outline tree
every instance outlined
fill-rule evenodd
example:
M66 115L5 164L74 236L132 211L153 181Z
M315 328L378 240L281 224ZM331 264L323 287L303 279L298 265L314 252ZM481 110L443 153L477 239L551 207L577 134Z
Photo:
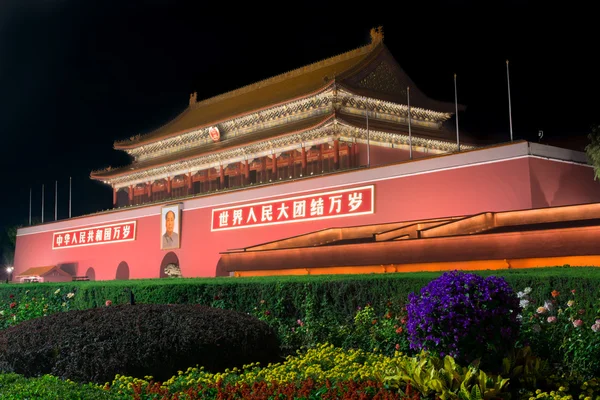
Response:
M600 124L599 126L592 128L592 132L588 136L590 143L586 146L585 150L588 157L591 163L594 168L595 175L594 180L600 179Z

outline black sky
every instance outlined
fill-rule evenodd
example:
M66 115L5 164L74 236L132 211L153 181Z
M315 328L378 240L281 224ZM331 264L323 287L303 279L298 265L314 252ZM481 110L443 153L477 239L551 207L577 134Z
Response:
M190 93L196 91L201 100L367 44L370 28L383 25L386 45L409 76L431 98L454 102L453 73L458 73L458 101L468 107L460 116L461 128L479 137L509 138L506 59L510 59L510 78L515 139L537 140L537 130L544 130L544 140L581 141L594 124L600 124L599 76L596 60L598 33L592 8L574 9L570 3L557 6L525 1L483 2L450 1L374 2L219 2L160 0L82 0L1 0L0 5L0 111L3 211L0 215L1 228L28 221L29 189L33 188L33 218L41 218L41 184L45 184L45 221L54 220L54 181L59 180L59 220L68 216L68 180L73 177L73 216L111 208L112 189L89 179L90 170L129 163L126 154L111 149L114 141L150 131L169 121L187 106Z

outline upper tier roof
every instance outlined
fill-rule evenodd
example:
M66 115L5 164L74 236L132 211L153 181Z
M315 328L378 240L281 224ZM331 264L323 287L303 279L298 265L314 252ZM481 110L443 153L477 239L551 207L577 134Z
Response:
M195 101L195 93L190 99L190 106L170 122L150 133L115 142L114 147L122 150L131 149L160 140L176 136L192 130L215 125L221 122L293 100L309 96L330 86L335 81L352 88L354 92L374 97L406 104L406 87L411 86L411 105L440 112L454 112L454 105L430 99L419 90L399 66L383 43L381 31L372 30L372 42L368 45L265 80L199 102ZM378 90L381 78L391 80L391 90L386 93Z

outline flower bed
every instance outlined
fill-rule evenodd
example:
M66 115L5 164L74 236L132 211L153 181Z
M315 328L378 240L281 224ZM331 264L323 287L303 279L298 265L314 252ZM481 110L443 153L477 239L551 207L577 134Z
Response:
M288 356L284 362L263 367L255 364L211 374L201 367L190 368L163 382L154 382L151 377L117 377L114 381L94 388L110 398L161 399L266 398L398 398L484 399L501 398L522 399L600 400L597 379L600 375L600 317L599 286L590 281L545 277L553 286L535 284L535 279L521 276L511 285L509 279L454 272L436 276L402 299L397 296L356 304L353 297L341 309L346 316L342 319L331 310L341 302L323 291L326 286L305 284L302 298L290 297L291 293L284 283L277 284L275 292L265 296L254 294L255 302L245 311L266 322L275 329ZM5 327L26 319L70 308L84 292L63 289L43 298L31 292L8 298L0 318ZM227 308L233 303L224 290L211 297L211 306ZM0 397L7 398L9 385L1 385L8 375L4 375L0 381ZM24 380L25 384L40 385L36 379ZM87 386L72 386L74 390L88 390ZM103 298L102 305L108 300L119 303L117 298ZM362 293L355 298L365 299ZM241 286L248 282L239 280Z

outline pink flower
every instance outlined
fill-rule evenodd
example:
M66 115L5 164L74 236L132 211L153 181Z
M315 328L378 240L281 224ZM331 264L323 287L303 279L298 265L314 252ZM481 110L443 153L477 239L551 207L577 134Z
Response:
M595 332L596 332L600 331L600 323L595 323L597 324L592 325L591 329Z
M396 344L395 347L396 350L399 350L400 348L399 344Z
M545 309L547 308L542 306L537 308L537 313L540 314L544 314L549 310Z
M304 322L302 320L298 319L297 322L297 324L301 326L301 327L304 326Z
M557 322L557 318L555 316L551 316L547 318L547 322L550 323L555 323Z
M106 300L105 304L107 307L112 305L112 301L110 300Z
M580 319L578 319L574 321L573 322L574 327L578 328L582 326L583 326L583 321Z
M576 290L574 289L570 291L572 292L570 293L575 294L576 292Z

